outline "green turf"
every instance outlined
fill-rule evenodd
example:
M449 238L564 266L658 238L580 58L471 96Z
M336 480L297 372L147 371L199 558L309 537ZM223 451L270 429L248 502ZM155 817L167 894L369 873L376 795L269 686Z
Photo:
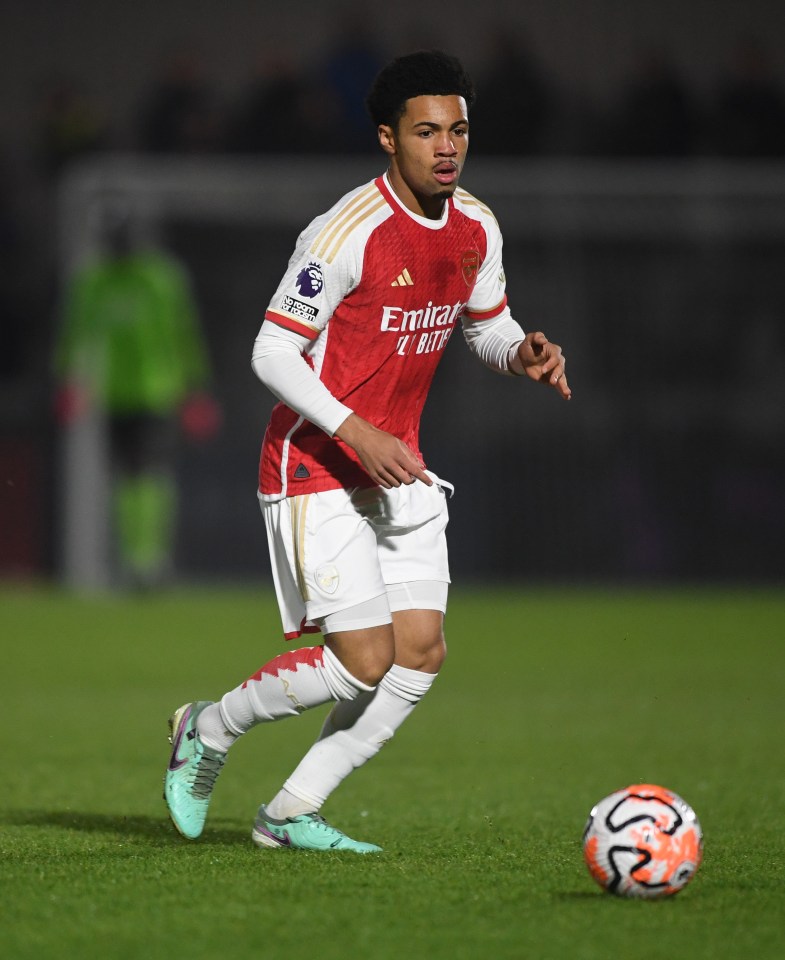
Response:
M186 699L215 697L250 673L279 649L277 615L269 595L242 591L179 592L165 597L80 600L45 589L0 591L0 642L3 646L2 781L0 804L0 954L9 960L61 958L352 958L599 958L781 958L785 953L785 777L782 742L785 669L785 596L774 592L600 592L548 590L483 592L454 589L448 620L449 657L442 676L409 723L373 763L357 772L329 802L325 814L353 835L383 844L385 853L369 857L255 850L248 837L255 806L274 792L318 730L321 711L254 731L235 747L217 789L205 835L194 844L181 840L170 828L160 796L168 713ZM664 902L622 901L603 894L591 881L581 859L580 835L590 806L609 792L634 781L659 782L677 791L695 807L705 832L705 861L695 881L678 897Z

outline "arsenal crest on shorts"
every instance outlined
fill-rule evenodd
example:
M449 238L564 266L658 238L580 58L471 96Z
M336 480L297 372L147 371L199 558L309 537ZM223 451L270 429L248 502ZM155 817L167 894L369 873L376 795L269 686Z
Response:
M461 268L463 277L467 285L471 287L474 284L479 267L479 251L468 251L463 253L461 260Z

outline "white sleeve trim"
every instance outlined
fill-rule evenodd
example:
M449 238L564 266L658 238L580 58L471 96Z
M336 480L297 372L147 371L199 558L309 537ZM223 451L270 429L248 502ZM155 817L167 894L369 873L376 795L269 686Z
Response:
M524 371L518 356L518 347L525 337L524 331L510 314L509 309L505 308L503 312L492 319L476 321L463 320L463 334L470 349L489 368L500 373L510 375L521 375Z
M311 342L308 338L265 321L256 339L252 356L252 367L256 375L274 395L292 409L332 436L344 421L353 411L334 397L302 356L303 351Z

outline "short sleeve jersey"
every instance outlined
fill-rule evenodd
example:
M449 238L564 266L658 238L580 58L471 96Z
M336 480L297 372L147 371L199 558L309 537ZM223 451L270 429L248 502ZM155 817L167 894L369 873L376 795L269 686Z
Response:
M310 339L304 357L334 396L373 425L400 438L422 457L419 445L420 418L433 375L459 319L491 319L506 310L501 233L490 210L461 188L447 201L442 219L436 222L416 215L401 205L385 175L347 194L328 212L316 218L300 235L288 268L266 312L265 319ZM261 496L272 499L333 489L374 486L353 450L282 403L275 405L263 442L259 479Z

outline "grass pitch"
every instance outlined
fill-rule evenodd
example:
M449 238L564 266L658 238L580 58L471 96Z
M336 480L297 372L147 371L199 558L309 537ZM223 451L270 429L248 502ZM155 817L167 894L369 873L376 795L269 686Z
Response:
M191 591L157 597L84 599L40 589L0 591L0 641L3 647L3 784L0 796L0 953L8 960L63 958L342 958L599 958L778 958L785 948L785 776L782 741L785 668L785 595L773 592L600 592L557 590L467 591L453 588L447 626L450 653L441 678L393 743L341 787L324 811L338 826L386 848L380 856L256 850L248 837L256 804L270 798L317 732L324 710L253 731L235 747L218 785L205 833L198 842L185 842L170 828L161 797L168 713L185 700L217 697L282 648L273 597L248 591ZM580 837L589 808L604 795L635 781L663 783L694 805L705 832L704 864L690 887L670 901L643 902L612 899L593 884L581 860Z

